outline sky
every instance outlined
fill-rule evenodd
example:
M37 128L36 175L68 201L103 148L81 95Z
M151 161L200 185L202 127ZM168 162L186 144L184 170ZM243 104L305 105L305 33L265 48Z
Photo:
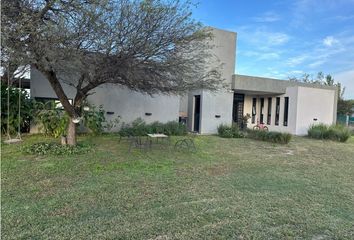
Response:
M311 74L315 77L320 71L326 74L330 74L346 88L344 98L349 99L354 99L354 0L198 0L194 0L197 5L193 12L194 18L205 25L237 32L236 73L241 74L286 79L290 77L300 77L305 73Z

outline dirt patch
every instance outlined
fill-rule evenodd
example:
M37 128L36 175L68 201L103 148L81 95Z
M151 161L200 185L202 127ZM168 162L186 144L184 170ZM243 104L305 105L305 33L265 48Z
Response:
M65 217L74 215L75 211L76 213L75 209L67 205L63 207L55 210L50 213L49 215L52 216L58 216L63 217L63 216Z
M221 164L219 165L215 165L207 168L207 171L208 175L213 176L221 176L229 174L231 171L231 170L230 166L225 165Z

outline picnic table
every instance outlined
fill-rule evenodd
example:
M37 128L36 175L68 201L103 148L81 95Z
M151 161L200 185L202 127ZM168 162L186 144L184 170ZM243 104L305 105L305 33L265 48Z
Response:
M150 143L152 143L152 140L155 139L156 139L156 142L157 144L159 139L163 140L165 139L169 141L169 139L170 139L168 135L158 133L156 134L147 134L147 135L150 139Z

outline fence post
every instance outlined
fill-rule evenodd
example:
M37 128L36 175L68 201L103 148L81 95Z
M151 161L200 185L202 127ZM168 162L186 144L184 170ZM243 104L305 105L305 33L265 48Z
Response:
M349 114L347 114L346 117L346 126L349 127Z

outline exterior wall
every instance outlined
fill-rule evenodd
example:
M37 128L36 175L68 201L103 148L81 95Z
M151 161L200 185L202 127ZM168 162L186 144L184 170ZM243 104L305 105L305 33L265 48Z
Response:
M256 112L256 120L253 125L250 118L248 121L248 127L253 128L257 123L260 119L260 98L264 98L264 119L263 121L267 126L270 131L287 132L292 134L296 134L296 127L297 105L297 88L287 88L285 94L277 95L245 95L244 110L244 114L250 114L252 117L252 99L257 97ZM289 96L288 119L288 125L284 127L284 98ZM280 96L279 125L275 125L276 107L276 98ZM266 124L267 123L268 103L268 98L270 97L272 98L271 119L271 125Z
M123 87L106 84L99 87L94 90L94 94L88 97L89 102L97 106L102 105L106 112L114 112L114 114L106 114L106 120L112 120L120 116L122 122L128 123L139 117L146 121L148 123L155 121L164 122L178 120L179 108L179 96L171 96L161 95L151 96L132 91ZM37 70L33 68L31 78L31 97L57 98L49 83L44 76ZM73 98L75 96L76 90L72 87L66 84L62 84L65 92L69 98ZM151 116L146 116L145 113L151 113Z
M201 132L199 133L206 134L210 134L217 133L217 127L221 124L232 124L232 114L233 96L233 92L222 92L212 93L208 91L203 91L202 99L201 126Z
M296 135L306 135L308 127L312 124L317 123L333 124L336 121L332 114L336 111L335 105L336 91L334 90L325 89L300 87L288 87L285 94L277 95L245 95L244 110L244 114L248 114L252 115L252 99L257 97L256 112L256 120L255 124L251 124L251 118L248 122L248 127L251 128L257 124L257 121L260 117L260 98L264 97L265 101L264 108L265 109L264 122L266 124L268 103L268 97L272 97L271 124L267 125L270 131L287 132ZM288 121L288 126L284 126L284 98L289 96ZM280 102L279 125L275 125L276 97L280 97ZM317 118L317 121L313 120Z
M50 84L44 75L36 69L35 68L31 68L31 87L30 92L31 98L39 97L48 98L57 98L57 97L54 91L50 85ZM76 89L66 84L62 84L62 86L64 90L68 97L69 98L73 99L76 93Z
M307 134L307 130L310 125L316 123L333 124L336 120L333 113L336 113L336 91L329 90L323 89L319 89L299 87L298 92L297 120L296 135L303 135ZM314 121L315 118L318 121Z
M104 110L115 113L111 115L106 115L107 120L111 120L120 116L122 122L128 123L138 118L141 118L148 123L156 121L163 122L174 121L178 121L179 109L179 96L172 96L162 95L152 96L132 91L124 88L111 85L104 85L94 90L95 94L88 97L89 102L97 106L103 105ZM146 116L145 113L151 113L151 116Z
M191 131L193 128L193 116L194 112L193 99L193 95L201 95L200 132L202 134L209 134L216 133L218 125L222 123L231 124L232 120L233 92L231 92L232 78L235 71L236 49L236 33L213 28L212 32L214 36L212 43L215 47L211 49L213 55L214 54L220 62L216 63L210 62L211 67L221 63L223 64L221 72L226 84L230 90L225 90L216 92L212 92L204 90L195 91L188 93L188 127ZM215 115L221 115L218 119Z

